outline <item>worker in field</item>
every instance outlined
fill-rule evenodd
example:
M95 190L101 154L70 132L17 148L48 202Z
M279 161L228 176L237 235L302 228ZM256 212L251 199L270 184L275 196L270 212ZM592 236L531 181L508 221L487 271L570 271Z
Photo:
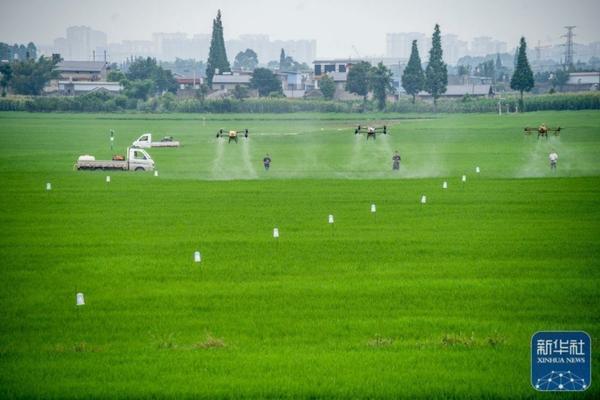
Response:
M394 171L398 171L400 169L400 165L401 157L398 151L395 151L395 153L392 158L393 164L393 169Z
M549 158L551 170L556 170L557 165L558 155L554 149L553 148L549 155Z
M263 159L263 164L266 171L268 171L270 167L271 161L272 161L269 154L267 153L265 157Z

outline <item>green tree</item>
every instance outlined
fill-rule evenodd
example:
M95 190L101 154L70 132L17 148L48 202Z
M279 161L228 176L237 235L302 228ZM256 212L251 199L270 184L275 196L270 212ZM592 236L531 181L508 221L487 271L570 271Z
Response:
M514 90L518 90L520 92L519 107L522 111L524 109L523 96L523 92L529 92L534 86L534 77L528 61L526 51L527 45L524 37L521 37L519 47L518 49L517 64L510 83L510 87Z
M27 95L40 95L45 85L51 80L59 78L59 73L55 69L56 63L52 59L42 56L36 62L32 59L20 61L15 61L12 65L12 77L10 81L10 86L15 93Z
M29 42L26 49L27 49L26 56L27 59L31 59L36 60L37 58L37 49L34 43L33 42Z
M259 95L262 97L268 96L274 92L282 93L282 86L281 82L275 74L270 70L266 68L258 68L254 70L254 71L250 81L250 86L258 90Z
M319 88L321 91L325 99L331 100L334 96L336 88L335 80L327 75L324 75L319 81Z
M110 71L107 75L107 81L112 82L120 82L126 79L127 79L125 74L123 72L116 70L114 71Z
M146 100L155 89L155 85L153 81L149 79L145 79L141 80L134 80L132 81L128 80L120 81L124 87L124 93L127 97L137 99Z
M203 102L210 91L210 90L209 86L205 83L204 83L199 86L195 93L195 97L201 101L202 102Z
M131 81L146 80L150 80L153 84L152 92L160 94L166 91L176 93L177 89L177 83L171 72L171 71L163 69L162 67L158 65L156 59L150 57L144 58L141 57L136 59L130 64L126 75L127 79Z
M252 71L257 67L258 63L258 58L256 53L251 49L246 49L244 52L240 51L236 56L234 62L234 68L243 70Z
M217 73L230 72L230 66L227 57L223 33L223 28L221 18L221 12L219 9L217 15L213 22L212 35L210 48L207 62L206 75L209 86L212 85L213 76Z
M479 64L476 68L476 70L475 75L490 78L495 82L496 71L495 70L495 64L493 60L489 60Z
M12 68L10 64L11 63L0 63L0 86L2 89L1 96L4 97L6 96L6 91L12 77Z
M383 111L385 108L387 95L395 92L395 89L392 84L392 73L381 61L377 66L372 68L369 72L369 85L373 92L374 97L377 101L378 109Z
M560 91L561 91L568 81L569 79L569 72L563 69L558 69L560 70L555 71L550 80L554 88L558 87Z
M425 90L433 96L434 104L434 110L437 105L437 100L442 94L446 92L448 81L447 67L443 60L443 54L441 40L441 36L439 24L436 24L432 38L432 47L429 54L429 61L425 73Z
M457 70L458 76L462 78L462 83L465 84L466 84L465 76L466 77L468 77L470 74L471 70L471 66L469 65L458 65L458 69Z
M279 66L279 70L283 70L286 66L286 60L287 58L284 49L282 48L280 52Z
M233 95L235 99L241 100L250 96L249 95L248 89L246 86L237 84L234 88L232 92Z
M298 62L291 57L292 56L287 56L283 48L282 48L280 53L280 57L278 65L274 67L280 71L310 71L311 69L307 64Z
M369 92L369 72L371 69L371 64L367 62L362 61L351 66L347 74L346 89L348 92L356 94L363 97L363 111L366 105L367 96Z
M415 103L416 95L423 89L424 83L424 74L421 63L421 60L418 51L417 42L415 39L412 43L412 48L410 57L401 79L402 85L405 91L412 96L412 102Z

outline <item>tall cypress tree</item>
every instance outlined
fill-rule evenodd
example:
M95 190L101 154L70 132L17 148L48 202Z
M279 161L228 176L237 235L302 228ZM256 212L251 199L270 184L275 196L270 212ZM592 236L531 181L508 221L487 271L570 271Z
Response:
M412 102L415 103L415 97L423 88L425 79L417 46L417 41L413 39L411 54L407 65L402 76L402 85L406 92L413 96Z
M441 37L439 24L436 24L432 38L432 47L430 51L429 62L425 72L425 90L432 95L434 102L434 109L437 104L437 100L442 94L446 92L448 80L447 67L443 60L443 54L441 42Z
M282 48L280 53L279 68L280 71L283 70L286 62L286 55L284 49Z
M212 85L212 81L216 71L218 69L219 73L228 72L230 71L230 65L227 58L223 34L223 30L221 18L221 11L218 10L217 16L213 21L213 25L211 43L207 63L206 74L209 85Z
M523 92L525 91L529 92L534 86L534 77L528 61L526 51L527 46L524 36L520 40L520 44L518 49L517 64L510 83L510 87L514 90L518 90L520 93L520 99L519 101L520 109L523 110Z

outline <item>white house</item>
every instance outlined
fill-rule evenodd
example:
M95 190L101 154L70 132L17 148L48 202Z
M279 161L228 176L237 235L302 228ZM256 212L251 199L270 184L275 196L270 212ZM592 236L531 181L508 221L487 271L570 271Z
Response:
M96 91L106 91L110 93L119 93L123 88L119 82L93 81L75 81L70 80L66 81L58 81L58 93L65 95L75 95L84 94Z
M212 89L217 90L226 91L233 90L237 85L249 87L250 83L251 75L247 74L239 74L230 74L214 75L212 83Z
M569 74L569 78L566 85L568 91L589 90L598 90L600 86L600 72L573 72Z
M60 73L60 77L62 80L85 81L105 81L109 70L109 65L103 61L60 61L56 66L56 70Z

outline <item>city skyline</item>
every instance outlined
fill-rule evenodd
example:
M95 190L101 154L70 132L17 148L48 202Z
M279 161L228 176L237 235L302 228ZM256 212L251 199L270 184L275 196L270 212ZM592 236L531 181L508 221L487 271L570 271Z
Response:
M155 0L147 1L142 8L136 2L107 0L101 4L89 1L59 0L49 4L40 0L32 0L6 4L0 17L0 40L11 42L34 42L43 46L52 44L53 39L63 35L65 27L75 25L89 26L106 33L108 43L119 43L125 41L150 40L153 32L186 33L190 36L210 34L213 19L217 9L222 9L225 39L234 40L242 35L267 35L273 40L288 40L309 39L318 41L317 57L336 57L386 55L386 34L401 32L420 32L430 36L435 23L440 23L443 35L454 34L459 40L470 42L477 37L491 37L507 44L508 49L514 48L523 34L530 44L554 45L562 42L563 25L577 25L577 43L588 43L600 40L600 29L594 21L600 10L600 5L593 1L583 0L567 5L554 1L533 0L524 4L515 0L508 0L500 4L490 2L483 7L479 1L458 0L451 3L433 0L424 0L417 4L401 1L378 0L368 4L356 0L322 3L311 0L280 2L272 0L259 0L250 4L235 0L201 1L174 0L168 3ZM543 20L538 16L541 9L544 13Z

